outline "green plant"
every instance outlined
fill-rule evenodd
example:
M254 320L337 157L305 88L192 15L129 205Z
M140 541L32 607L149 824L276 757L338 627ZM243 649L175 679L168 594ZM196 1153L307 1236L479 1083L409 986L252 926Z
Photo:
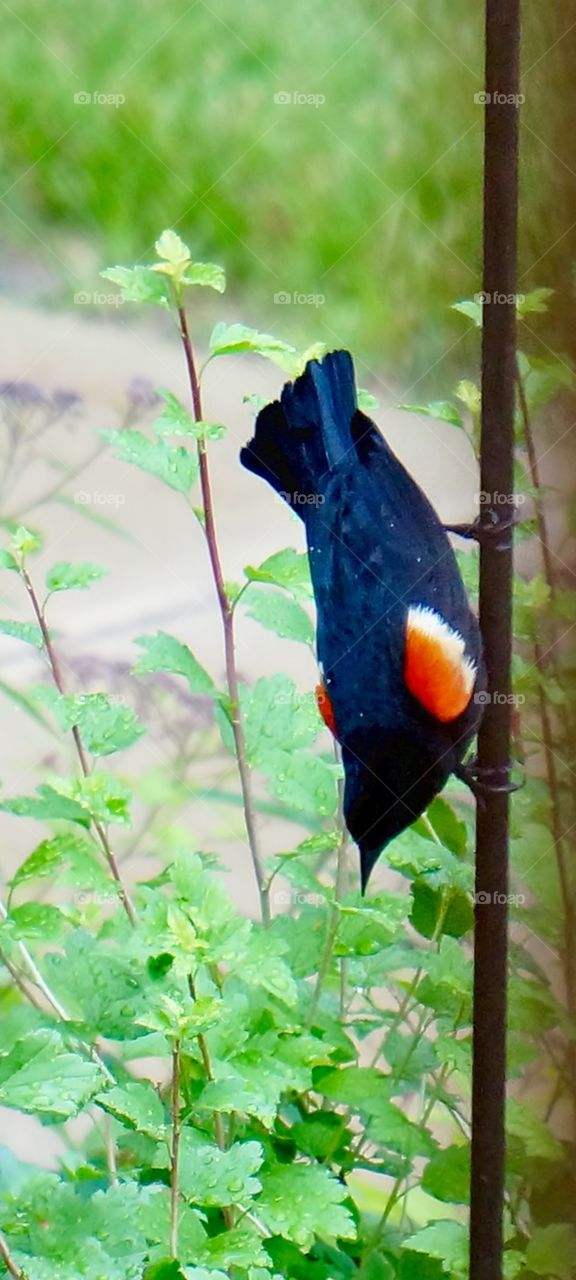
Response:
M105 273L129 301L158 305L174 316L190 380L190 406L163 390L156 420L106 434L117 457L168 484L206 545L220 607L227 685L220 689L181 639L162 632L139 637L134 678L124 676L120 694L72 689L49 618L53 592L89 589L103 571L93 564L56 563L40 589L34 564L41 536L22 524L13 531L1 565L18 580L29 615L0 622L0 630L36 646L45 658L48 680L26 696L68 746L74 769L50 767L34 793L3 798L2 812L49 828L13 875L0 914L0 955L5 971L0 1038L0 1103L59 1128L67 1147L57 1173L36 1169L4 1153L0 1168L0 1270L24 1280L278 1280L461 1280L466 1275L471 985L472 808L460 783L434 802L426 815L389 848L384 860L401 884L360 897L340 814L339 771L313 701L281 673L243 687L236 670L233 629L245 610L273 632L309 646L313 636L307 558L293 547L280 550L232 585L224 577L210 484L209 452L221 446L226 428L203 414L201 378L189 329L188 298L195 287L225 288L221 268L196 262L174 232L164 232L152 267L114 268ZM516 801L514 939L512 955L510 1076L515 1084L547 1054L555 1070L550 1102L511 1100L507 1276L570 1276L575 1225L568 1198L573 1140L554 1138L546 1122L568 1094L573 1026L530 942L533 932L556 948L564 908L551 873L549 790L534 776ZM202 848L178 814L191 779L215 753L236 764L238 781L224 796L241 804L262 919L254 923L236 911L215 871L216 854ZM535 701L543 689L550 714L564 716L558 674L534 666L526 650L545 621L550 592L541 579L518 580L519 695L531 698L522 734L536 736ZM249 351L275 361L291 377L310 355L244 325L217 325L210 339L210 361ZM128 753L162 713L189 699L190 717L174 736L165 771L131 779ZM258 815L273 808L299 828L291 848L264 856ZM157 861L147 878L132 885L130 857L145 832ZM522 382L528 413L536 407L553 370L531 365ZM459 387L471 416L457 420L473 434L478 393ZM86 1136L75 1139L67 1122L81 1114ZM218 805L223 789L202 779L206 794ZM135 713L138 681L153 691ZM570 803L563 778L558 803Z

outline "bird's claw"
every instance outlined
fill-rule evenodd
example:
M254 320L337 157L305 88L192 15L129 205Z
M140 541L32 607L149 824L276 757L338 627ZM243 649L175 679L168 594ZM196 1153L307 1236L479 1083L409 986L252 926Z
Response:
M460 764L455 771L456 776L468 786L478 803L484 804L486 796L492 793L503 794L512 794L520 789L525 783L513 781L511 777L512 765L494 766L481 766L475 758L468 762Z
M473 522L443 526L446 532L454 533L463 538L474 540L495 550L509 551L513 544L513 532L518 520L515 512L506 511L502 513L490 507L485 507Z

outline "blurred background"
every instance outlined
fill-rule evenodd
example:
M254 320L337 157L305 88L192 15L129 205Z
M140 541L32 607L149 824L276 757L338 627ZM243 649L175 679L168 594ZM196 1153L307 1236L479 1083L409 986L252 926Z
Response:
M200 353L216 320L241 320L302 347L317 341L353 349L361 384L377 397L377 422L447 521L472 519L479 482L471 441L449 422L401 412L398 403L449 399L458 380L478 377L479 329L451 305L481 288L483 6L446 0L296 0L273 6L265 0L162 0L82 0L15 0L0 5L0 77L3 109L0 261L2 341L0 348L3 471L0 516L8 529L21 522L43 533L39 576L57 560L91 560L109 572L88 594L55 598L51 615L69 691L107 688L139 709L151 733L128 757L141 805L136 829L121 844L121 860L165 858L185 830L216 849L229 869L235 901L251 911L254 895L234 777L202 701L189 702L169 680L154 693L131 678L135 636L163 628L185 641L217 680L224 674L215 601L202 540L179 495L113 458L98 431L152 420L155 385L188 395L178 342L168 317L123 303L100 270L114 263L150 262L161 229L175 227L197 257L223 264L229 281L225 297L198 289L189 321ZM576 189L571 98L576 32L570 0L525 8L519 289L553 288L548 312L521 319L520 344L537 361L545 393L572 384ZM252 414L245 395L275 396L283 375L264 361L249 357L211 365L205 382L207 416L230 427L226 443L212 448L216 504L226 576L233 579L283 545L303 549L301 524L265 487L238 467L238 449L251 432ZM35 649L3 635L0 655L1 775L6 794L28 793L61 759L45 718L26 691L46 678ZM569 495L573 462L573 402L561 397L537 424L542 477L554 489L549 519L567 582L576 552ZM284 669L305 692L317 681L312 650L273 637L247 617L238 632L238 668L246 680ZM3 881L40 839L38 824L3 814ZM276 804L262 802L260 818L266 850L294 847L294 820ZM16 583L2 583L4 615L28 616ZM28 1138L21 1130L13 1142L25 1151Z
M214 0L135 1L122 7L111 0L60 0L48 7L39 0L17 0L0 11L0 67L3 89L2 271L6 293L51 307L70 307L76 294L97 289L99 268L106 262L145 260L161 227L174 225L200 256L224 261L233 293L247 318L277 329L289 340L313 339L349 345L380 372L437 390L473 353L449 305L479 289L480 275L482 79L482 7L453 0L321 0L297 0L273 7L264 0ZM525 9L521 288L544 284L559 290L549 333L552 346L574 347L571 310L576 208L570 96L571 64L576 43L569 0ZM274 295L316 299L279 304ZM107 316L110 309L96 300L90 304Z

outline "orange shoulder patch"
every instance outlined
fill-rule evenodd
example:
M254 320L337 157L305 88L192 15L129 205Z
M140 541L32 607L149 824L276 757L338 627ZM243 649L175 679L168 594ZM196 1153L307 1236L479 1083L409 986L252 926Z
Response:
M332 703L324 684L318 684L315 689L316 700L319 712L326 726L335 737L338 737L337 732L334 713Z
M473 661L465 656L465 643L463 637L446 622L441 615L430 608L422 606L410 606L408 613L405 642L404 675L408 689L426 710L441 722L447 723L457 718L468 706L473 691L477 670Z

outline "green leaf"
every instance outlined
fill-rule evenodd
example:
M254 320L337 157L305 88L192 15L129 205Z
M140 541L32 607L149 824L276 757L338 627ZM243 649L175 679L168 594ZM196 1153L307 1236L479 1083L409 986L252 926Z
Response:
M139 431L131 428L121 431L103 431L103 436L113 445L115 457L157 477L174 490L183 493L188 492L197 479L199 465L196 456L183 447L170 445L162 438L153 441Z
M21 885L35 879L53 876L57 879L84 889L105 890L109 885L109 875L99 860L96 847L87 840L73 832L64 832L41 842L17 870L10 883L12 892Z
M128 1127L156 1139L162 1138L166 1130L165 1111L157 1090L147 1081L132 1081L120 1086L116 1086L97 1095L94 1101L106 1111Z
M134 673L139 674L158 671L170 672L184 676L192 693L210 695L214 696L217 692L211 677L197 661L187 646L167 633L160 631L154 635L137 637L135 643L145 651L138 659L133 668Z
M348 1190L327 1170L314 1165L293 1164L279 1166L262 1176L263 1191L257 1201L257 1214L273 1234L283 1236L306 1250L310 1249L317 1235L322 1239L355 1239L356 1231L352 1215L342 1202L348 1197Z
M519 295L517 302L517 314L520 317L534 313L544 313L548 311L547 301L554 295L554 289L543 287L539 287L524 295Z
M89 819L85 810L73 799L61 793L48 784L42 784L37 789L37 796L23 796L3 801L0 805L1 810L20 816L31 817L41 820L65 820L79 823L85 826L89 825Z
M431 417L437 420L445 421L457 427L462 427L463 425L461 414L457 407L450 402L446 401L437 401L425 405L401 404L397 407L405 411Z
M53 710L62 728L66 730L77 727L86 749L94 755L105 756L130 747L143 735L144 729L131 709L120 705L103 692L77 695L62 695L53 689L40 686L36 695Z
M442 1262L444 1270L456 1277L467 1275L468 1259L468 1232L462 1223L448 1220L438 1220L405 1239L403 1243L404 1249L424 1254Z
M223 268L217 264L207 263L191 263L181 278L181 282L186 285L196 285L211 288L222 294L226 287L226 276Z
M88 562L74 564L67 562L57 562L48 573L45 580L47 589L51 592L63 591L75 589L86 589L91 583L101 579L108 571Z
M132 794L117 777L99 769L88 777L70 780L59 779L59 785L69 791L72 800L80 806L86 822L90 818L101 823L114 823L130 825L129 802Z
M268 590L267 592L249 589L245 597L245 602L248 607L248 615L267 629L284 638L310 645L314 642L314 630L311 620L300 604L278 591Z
M527 1246L525 1258L527 1268L536 1275L546 1277L546 1280L571 1280L576 1254L576 1228L568 1222L535 1228L533 1235Z
M379 403L376 397L364 389L358 387L357 392L357 399L358 407L360 410L368 415L377 411L379 407Z
M49 904L29 902L12 908L4 923L0 925L0 929L6 931L17 939L26 941L59 942L63 936L65 921L63 913L55 906Z
M283 341L239 323L229 325L224 322L220 322L215 327L211 335L209 345L212 356L249 352L263 356L284 367L282 357L295 355L296 349Z
M212 423L195 419L174 394L159 387L159 393L164 401L165 405L161 415L154 421L154 430L158 435L179 436L195 439L221 439L225 435L226 429L223 424Z
M469 1199L470 1179L470 1152L465 1146L451 1146L435 1154L426 1166L422 1179L422 1189L439 1200L459 1204L467 1204Z
M291 548L287 548L270 556L259 567L247 566L244 571L246 576L250 581L270 583L279 587L283 587L299 598L309 598L312 592L308 557L306 553L299 553Z
M13 620L0 620L0 633L13 637L40 649L44 647L44 640L40 627L32 623L23 623Z
M263 1152L260 1143L255 1141L237 1142L227 1150L222 1150L198 1131L187 1127L182 1131L180 1153L180 1188L183 1195L194 1203L209 1206L224 1206L248 1199L259 1192L261 1184L256 1175L262 1164ZM156 1158L160 1166L165 1166L169 1158L165 1145L157 1149Z
M425 837L431 838L429 824L443 845L458 857L464 856L467 851L468 841L466 822L460 819L453 808L443 797L439 795L428 807L425 814L428 824L422 817L414 823L412 829Z
M167 262L174 267L179 267L191 260L191 254L189 248L174 230L170 229L165 229L155 243L155 248L159 257Z
M26 555L35 553L41 549L42 541L40 535L24 526L19 526L14 534L12 538L12 549L18 554L25 557Z
M521 1145L523 1156L528 1158L554 1162L560 1162L562 1158L562 1146L546 1124L539 1120L532 1110L515 1099L508 1099L506 1113L506 1127L509 1138L518 1140Z
M463 315L467 318L473 321L476 328L482 328L482 302L470 299L460 301L452 305L451 309Z
M170 306L170 296L167 284L163 275L155 272L150 268L142 266L132 268L121 266L116 266L104 270L100 273L102 277L120 286L122 297L124 301L157 305L166 308Z
M20 569L18 563L12 554L8 551L0 547L0 569L5 569L20 572Z
M93 1096L101 1086L103 1077L99 1067L66 1049L61 1038L55 1031L43 1029L29 1033L7 1053L0 1057L0 1104L32 1114L47 1113L65 1120L76 1114Z
M479 416L481 409L481 394L480 389L474 382L467 380L461 380L456 389L456 396L465 406L474 417Z

